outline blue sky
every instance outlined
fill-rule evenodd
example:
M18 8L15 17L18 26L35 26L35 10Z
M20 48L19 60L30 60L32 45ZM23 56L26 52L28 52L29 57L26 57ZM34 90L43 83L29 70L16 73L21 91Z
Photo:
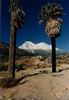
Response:
M23 0L21 1L23 8L23 9L26 14L24 23L23 27L19 30L18 29L17 36L17 46L21 45L23 42L27 41L31 41L35 43L44 42L48 43L46 44L51 44L50 38L47 35L47 33L45 33L45 26L43 25L39 25L38 22L38 16L40 13L42 5L48 4L46 3L49 2L56 2L56 1L61 4L64 9L64 11L65 15L62 17L63 21L63 24L61 28L61 36L56 39L56 43L57 47L64 50L69 51L69 0ZM10 22L9 7L9 3L8 1L10 0L2 0L1 9L1 24L0 31L1 29L0 36L0 41L2 41L8 43L9 43L10 37Z

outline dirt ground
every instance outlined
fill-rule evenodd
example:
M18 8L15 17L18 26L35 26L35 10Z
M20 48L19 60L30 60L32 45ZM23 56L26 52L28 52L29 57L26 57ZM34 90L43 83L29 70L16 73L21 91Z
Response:
M61 72L53 73L51 73L51 68L34 69L28 69L23 71L17 72L19 76L25 75L28 77L23 78L17 86L11 88L3 89L0 88L0 100L69 100L69 65L64 64L62 65L60 66L62 67L58 67L57 70L60 70L58 69L62 70Z

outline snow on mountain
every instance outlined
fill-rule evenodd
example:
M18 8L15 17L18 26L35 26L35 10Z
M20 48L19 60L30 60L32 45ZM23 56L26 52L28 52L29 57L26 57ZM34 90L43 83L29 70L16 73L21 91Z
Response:
M47 43L42 42L35 44L29 41L25 41L22 45L18 47L18 48L26 50L32 50L34 53L34 50L51 50L51 45L45 44Z
M30 51L34 52L34 50L47 50L45 51L51 50L51 45L49 45L44 42L42 42L35 44L30 41L25 41L22 45L18 47L18 48L26 50L32 50ZM57 48L56 48L56 50L61 50Z
M38 49L47 50L51 49L51 46L43 42L36 44L36 48L34 49Z
M22 45L17 48L19 48L25 50L29 52L34 53L34 49L36 48L36 45L30 41L25 41Z
M42 42L35 44L30 41L25 41L22 45L17 48L19 48L27 51L28 52L33 53L44 54L45 55L47 53L51 53L51 49L52 49L51 45L49 45L44 42ZM61 52L63 51L57 48L56 49L57 52Z
M25 41L22 45L17 48L24 49L28 49L26 50L31 49L35 49L35 46L37 46L33 43L29 41Z

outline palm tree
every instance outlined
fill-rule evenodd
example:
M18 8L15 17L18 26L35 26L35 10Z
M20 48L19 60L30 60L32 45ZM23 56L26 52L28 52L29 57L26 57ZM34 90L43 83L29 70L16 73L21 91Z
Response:
M47 32L49 37L51 38L52 50L52 72L56 72L56 43L55 42L57 41L55 41L57 37L59 37L61 33L61 25L63 21L59 18L59 17L63 15L63 9L60 4L52 3L54 4L49 3L46 5L42 6L41 12L39 18L39 24L43 23L44 21L45 25L45 32Z
M25 14L24 11L23 11L19 1L17 0L10 0L10 16L11 14L10 18L11 16L10 22L11 20L11 29L10 38L10 42L9 55L9 65L8 69L9 73L13 79L14 77L15 79L15 62L16 48L16 34L17 30L21 28L24 23L24 18Z

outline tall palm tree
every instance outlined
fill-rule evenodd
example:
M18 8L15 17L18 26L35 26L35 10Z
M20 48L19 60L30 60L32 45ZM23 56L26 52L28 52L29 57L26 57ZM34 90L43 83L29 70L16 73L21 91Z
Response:
M52 50L52 72L56 72L56 43L55 42L56 38L60 36L61 32L61 25L63 21L61 20L63 19L58 18L63 15L63 9L60 4L53 3L49 3L46 5L42 6L41 12L39 18L39 24L44 23L45 23L45 32L47 32L49 37L51 38Z
M17 0L10 0L10 13L11 17L10 15L11 19L10 20L11 24L10 22L11 26L10 38L10 42L9 55L9 65L8 69L9 73L13 79L14 77L15 79L15 62L16 48L16 34L17 30L21 28L24 23L24 18L25 14L24 11L23 11L19 1Z

